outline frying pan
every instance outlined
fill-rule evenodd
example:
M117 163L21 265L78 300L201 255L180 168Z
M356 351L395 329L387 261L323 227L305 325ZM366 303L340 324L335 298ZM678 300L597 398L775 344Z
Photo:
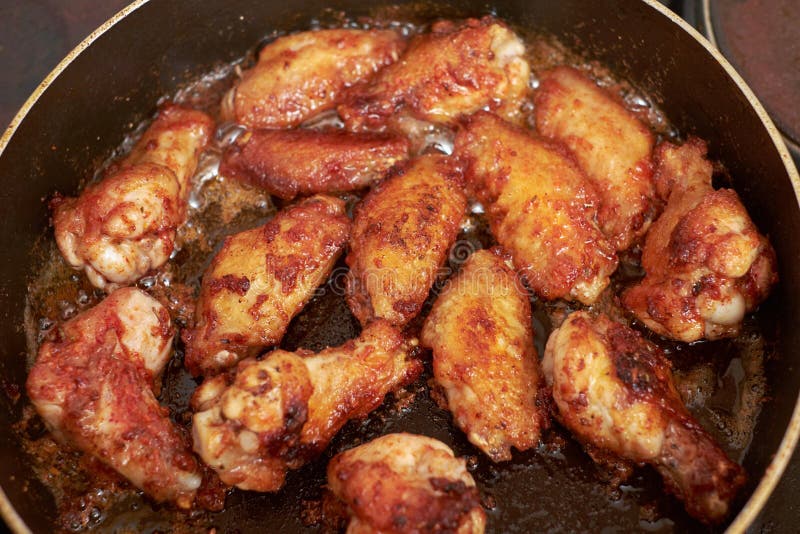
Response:
M273 29L288 31L305 28L325 8L341 9L351 16L369 14L377 2L301 0L289 3L264 0L228 0L220 3L185 0L141 0L131 4L85 40L54 70L28 100L0 140L0 181L2 185L2 231L0 235L0 391L0 427L8 428L19 419L24 401L26 342L22 325L26 286L37 259L30 254L37 240L47 233L48 211L42 199L56 190L74 194L81 180L116 148L133 126L152 114L159 97L170 94L188 80L239 57ZM793 238L800 224L797 192L800 180L777 130L740 77L696 32L655 1L569 0L560 1L496 0L490 6L478 1L451 0L418 6L413 11L423 17L480 15L491 11L523 28L555 36L567 45L608 66L615 74L654 98L680 132L695 134L709 142L711 157L724 161L757 226L769 235L777 251L781 282L768 303L777 338L774 357L765 365L770 391L743 464L753 481L740 512L729 525L730 530L738 533L753 523L784 470L800 434L800 330L794 318L800 316L800 241ZM51 532L56 514L52 496L31 472L30 463L13 431L0 431L0 512L13 531ZM219 519L221 530L263 528L285 531L298 529L296 507L283 509L275 496L241 495ZM568 515L561 526L569 531L620 526L611 519L584 517L578 507L574 518ZM432 408L409 423L410 427L432 425L440 415ZM558 502L530 502L529 508L558 516ZM527 517L512 518L502 529L525 528ZM305 492L302 472L285 491ZM560 504L582 501L580 496L572 496ZM274 508L268 517L253 511Z

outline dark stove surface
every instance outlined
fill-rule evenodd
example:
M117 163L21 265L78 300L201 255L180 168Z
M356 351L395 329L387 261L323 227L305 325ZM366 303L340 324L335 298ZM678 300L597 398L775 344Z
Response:
M3 75L0 79L0 129L4 129L34 89L68 52L93 30L126 5L129 0L0 0L0 71ZM793 520L800 516L800 450L794 456L784 476L766 506L761 516L751 528L750 532L791 533L799 531ZM702 29L702 0L662 0L662 2L694 26ZM767 0L761 4L785 4L794 6L798 0ZM800 94L791 92L787 95L795 104L795 110L799 109ZM739 3L743 0L729 1L725 3ZM800 64L793 67L800 73ZM0 523L0 533L5 529ZM799 46L800 39L793 44ZM800 24L796 18L793 24Z
M710 23L715 41L723 53L749 83L772 117L778 127L796 146L800 145L800 106L797 99L800 94L800 2L796 0L709 0L708 5Z

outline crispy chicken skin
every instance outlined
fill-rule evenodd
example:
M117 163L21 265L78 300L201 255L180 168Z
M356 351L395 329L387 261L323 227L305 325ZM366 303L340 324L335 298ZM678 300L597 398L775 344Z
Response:
M185 365L193 375L213 374L233 365L242 358L256 355L261 349L278 344L291 320L311 298L315 289L326 280L349 237L350 222L345 213L344 202L336 198L317 195L283 210L264 225L228 237L204 274L196 309L196 326L183 332L183 339L186 344Z
M122 166L130 166L140 163L152 163L168 168L174 173L180 188L181 199L185 200L188 195L191 179L195 171L201 154L208 144L214 133L215 123L208 115L202 112L170 104L161 108L156 119L144 133L128 155L123 161ZM181 202L181 208L186 210L186 204Z
M461 23L442 21L433 24L430 32L413 38L406 52L399 61L381 71L370 84L354 89L338 111L350 130L381 128L398 113L407 113L419 119L435 123L454 124L458 116L470 114L480 109L488 108L513 121L521 121L521 100L529 89L530 67L524 58L525 48L521 39L502 23L490 17L479 19L469 19Z
M650 130L619 102L581 73L570 67L558 67L540 74L540 86L535 97L535 114L538 131L543 135L564 142L575 154L579 163L597 189L600 196L598 219L600 227L616 250L626 250L634 240L645 233L656 213L655 193L652 178L651 154L654 146L654 138Z
M320 112L334 107L341 99L346 89L356 84L366 81L381 68L397 60L405 45L405 41L399 33L389 30L330 29L303 32L278 38L260 51L257 64L246 72L231 94L232 108L224 111L238 122L251 128L283 128L296 126Z
M167 104L127 157L110 174L99 182L88 186L78 198L56 198L53 202L53 220L56 241L65 260L75 269L83 269L92 284L109 292L118 287L133 283L150 270L162 266L172 253L177 228L184 222L189 181L195 171L200 155L213 135L214 123L205 113Z
M487 112L479 112L469 119L456 137L454 154L466 163L465 175L470 193L484 204L492 232L501 246L511 253L515 267L536 294L546 299L562 298L592 304L609 283L609 277L618 266L615 251L603 236L594 221L597 210L597 196L593 187L566 150L560 145L539 139Z
M171 422L166 409L160 406L154 394L161 372L169 359L173 336L168 311L154 299L135 288L122 288L113 293L99 304L62 325L59 340L45 342L40 348L38 357L27 378L27 391L33 405L56 437L103 461L157 501L169 501L187 509L191 506L202 478L186 439Z
M406 138L392 135L349 133L341 130L321 131L300 129L296 130L262 130L244 134L226 151L220 167L221 174L266 190L273 195L287 200L316 193L328 193L348 191L363 188L380 179L394 164L408 158L409 142Z
M738 335L745 313L751 311L766 298L777 279L775 253L766 237L759 233L734 190L712 188L712 165L706 158L706 144L697 138L692 138L681 147L665 142L656 149L657 173L656 179L659 193L667 199L665 211L649 230L643 248L642 265L647 275L640 283L623 294L622 302L636 317L658 334L685 342Z
M415 159L392 176L376 186L356 208L349 254L346 260L350 270L347 276L347 300L354 315L364 324L377 317L385 318L395 325L404 325L418 314L457 234L466 209L466 198L461 188L463 183L461 172L452 159L441 155L427 155Z
M485 513L481 507L479 493L463 459L456 458L452 450L443 443L433 438L405 433L387 434L337 455L328 465L328 486L335 496L345 504L351 517L347 534L383 533L387 534L449 532L464 534L483 534L485 526Z
M511 446L521 451L537 446L546 414L536 406L540 380L538 357L534 346L530 304L526 290L499 250L480 250L470 256L455 277L449 281L435 302L421 333L421 345L432 349L434 379L445 391L448 407L453 414L456 425L466 433L470 441L496 462L511 459Z
M297 468L320 453L343 425L350 419L364 417L382 403L386 394L414 381L422 370L421 362L414 357L416 340L410 340L385 321L379 320L365 328L359 338L317 354L304 350L290 352L275 350L261 360L247 359L240 362L237 369L206 380L196 391L192 399L194 448L203 460L216 471L223 482L244 489L260 491L277 491L283 484L287 470Z
M668 490L680 498L691 515L707 523L719 523L727 514L732 500L745 481L744 471L727 456L686 410L674 385L669 362L659 348L628 327L612 321L603 315L593 318L586 312L579 311L572 314L549 338L542 365L547 382L551 386L560 421L584 444L635 462L652 464L660 473Z

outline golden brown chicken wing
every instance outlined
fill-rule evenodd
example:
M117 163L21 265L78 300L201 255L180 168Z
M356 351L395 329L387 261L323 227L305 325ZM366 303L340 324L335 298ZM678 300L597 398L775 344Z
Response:
M99 182L88 186L78 198L57 198L53 203L54 209L53 220L56 241L65 260L75 269L83 269L93 286L111 291L117 287L135 282L148 271L164 264L172 253L177 228L184 222L189 181L195 170L201 153L209 142L214 126L213 121L204 113L171 105L164 107L129 155L112 174Z
M158 379L169 358L173 336L168 311L154 299L135 288L122 288L113 293L99 304L62 325L59 340L44 342L27 380L27 392L34 406L56 437L101 460L156 500L173 502L182 507L190 507L202 479L198 466L185 438L171 422L166 409L160 406L154 394Z
M623 304L651 329L659 334L686 342L737 335L745 313L751 311L766 298L777 279L775 254L768 240L759 233L735 192L729 189L713 190L712 185L712 164L705 159L706 147L703 141L693 138L680 147L664 142L656 151L658 189L668 199L666 209L647 234L642 255L642 263L646 277L623 295Z
M655 140L650 130L619 102L577 70L569 67L558 67L540 74L541 83L535 97L535 112L537 127L540 133L565 143L575 154L581 166L600 194L599 226L617 251L627 249L635 239L645 233L656 213L655 193L652 178L651 154Z
M563 147L541 140L487 112L479 112L469 119L456 138L454 155L465 161L467 183L472 195L485 204L491 229L498 242L512 255L515 266L534 292L546 299L564 298L591 304L609 283L609 276L616 269L617 259L614 251L595 224L597 198L593 187Z
M685 408L673 382L669 362L661 350L632 329L612 321L603 315L594 318L585 312L575 312L549 337L542 366L546 379L551 386L560 421L583 443L632 461L653 465L663 477L668 490L680 498L691 515L705 522L718 523L727 515L732 500L745 481L744 471L730 460Z
M383 70L369 85L354 90L337 110L350 130L383 128L387 120L401 112L432 123L453 124L459 116L470 114L480 109L488 108L513 121L521 120L521 100L529 89L530 68L524 57L525 49L523 41L504 24L491 17L481 19L469 19L461 23L442 21L435 23L429 32L413 38L406 52L399 61Z
M122 162L123 167L144 163L156 164L169 169L174 173L180 187L180 199L186 200L191 183L191 179L196 169L201 154L212 138L215 126L214 121L205 113L171 104L168 104L160 109L157 117L134 146L130 153ZM187 205L183 201L180 208L185 209Z
M315 193L333 193L363 188L380 179L394 164L407 158L409 150L409 141L404 137L375 134L356 134L338 130L330 131L302 130L262 130L245 134L238 139L236 144L226 151L220 169L221 174L267 190L270 194L290 200L299 195L303 196Z
M395 325L404 325L418 314L457 234L466 209L466 199L461 189L463 176L452 159L441 155L427 155L415 159L393 176L376 186L357 207L347 263L350 268L347 278L347 300L354 315L364 324L377 317L385 318Z
M192 400L194 411L193 426L195 450L206 463L217 471L222 481L240 488L261 491L277 491L282 486L287 469L295 469L321 452L342 426L350 419L364 417L382 403L386 394L415 380L422 370L421 364L413 355L416 340L409 340L385 321L375 321L365 328L359 338L316 354L303 350L293 353L275 350L262 360L248 359L239 363L238 369L206 380L196 391Z
M467 435L470 441L496 462L511 459L511 446L522 452L538 444L541 427L546 424L546 414L536 406L540 379L538 357L533 342L530 305L525 288L500 251L479 250L470 256L455 277L449 281L435 302L421 332L421 344L433 350L433 369L435 380L445 391L448 407L453 414L456 423Z
M278 343L291 320L311 298L315 289L328 277L349 236L350 222L345 213L344 202L336 198L317 195L285 209L264 225L227 238L204 275L196 310L196 326L182 334L186 345L185 364L193 375L212 374L235 364L239 359L256 355L259 350Z
M396 60L406 44L400 34L391 30L330 29L303 32L278 38L260 51L257 64L246 72L227 100L232 109L226 109L225 113L238 122L252 128L282 128L296 126L320 112L334 107L341 99L345 90L353 85L366 81L378 70Z
M455 458L453 451L442 442L428 437L404 433L386 435L337 455L328 465L328 486L335 496L346 504L351 517L347 533L393 533L452 532L460 534L483 534L485 527L485 513L481 507L479 493L463 459Z

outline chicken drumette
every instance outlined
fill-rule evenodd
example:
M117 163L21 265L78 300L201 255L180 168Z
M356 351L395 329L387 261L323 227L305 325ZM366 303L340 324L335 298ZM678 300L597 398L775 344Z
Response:
M546 299L564 298L591 304L609 283L609 277L617 267L616 253L593 221L597 212L597 197L594 189L563 146L541 140L487 112L479 112L470 118L457 136L454 154L467 164L465 175L470 193L484 204L492 231L498 242L512 255L514 265L534 292Z
M346 89L367 80L382 67L395 61L405 46L405 41L399 33L389 30L330 29L303 32L278 38L260 51L257 64L245 74L226 100L225 114L242 124L252 128L282 128L296 126L320 112L332 108L341 100Z
M387 122L405 114L434 123L453 124L458 117L487 107L510 120L521 121L521 100L529 88L530 69L524 57L525 47L521 39L502 23L489 16L479 20L470 19L458 24L452 21L441 21L434 24L429 32L413 38L405 54L397 62L380 72L374 81L362 88L355 88L338 110L350 130L383 128Z
M717 523L724 519L737 492L745 482L745 476L741 467L729 459L709 435L686 410L673 382L670 365L662 351L635 331L602 315L595 318L581 311L572 314L549 337L542 366L547 382L551 385L559 420L584 444L634 462L651 464L662 475L667 489L681 499L690 514L704 522Z
M100 459L156 500L173 502L184 508L191 506L202 479L198 466L185 438L171 422L166 409L160 406L154 394L162 371L169 358L173 336L168 311L157 301L137 289L123 288L116 291L96 306L62 325L59 340L44 342L27 380L27 392L33 404L55 436Z
M536 406L540 379L538 357L533 342L530 305L527 292L515 273L499 250L491 251L480 250L471 255L456 276L449 281L435 302L421 332L421 344L433 350L433 369L435 380L445 391L448 407L453 414L456 423L467 435L470 441L496 462L511 459L511 446L523 451L538 444L541 427L546 424L546 414Z
M575 154L581 166L595 186L600 196L598 219L600 228L617 250L627 249L635 239L645 233L656 213L655 192L652 179L651 154L655 140L650 130L619 102L577 70L569 67L558 67L540 74L540 85L535 98L535 114L538 131L545 136L554 138L566 144Z
M380 179L394 164L407 158L409 150L409 140L399 136L375 134L356 134L343 131L295 130L263 130L247 133L240 137L235 145L226 151L220 169L220 174L263 188L273 195L289 200L299 195L340 192L363 188Z
M452 158L440 155L426 155L418 158L375 187L357 207L347 262L350 268L347 278L348 303L355 316L364 324L376 317L385 318L395 325L404 325L418 314L447 256L449 248L457 236L466 208L466 198L462 190L462 175Z
M282 486L287 469L295 469L320 453L343 425L350 419L364 417L382 403L386 394L415 380L422 370L421 362L414 357L415 339L409 339L385 321L378 320L366 327L358 339L316 354L303 350L292 353L281 350L274 351L262 360L248 359L239 363L238 369L206 380L196 391L192 400L194 412L193 425L195 450L208 465L217 471L222 481L240 488L261 491L277 491Z
M328 465L328 485L333 494L345 504L350 515L347 534L452 532L460 534L483 534L485 526L485 513L481 506L479 493L463 459L455 458L453 451L442 442L428 437L404 433L386 435L337 455Z
M344 201L319 194L283 210L264 225L227 238L204 275L196 308L196 325L182 334L186 345L185 364L193 375L212 374L231 366L244 357L256 355L261 349L278 343L291 320L311 298L315 289L327 279L349 236L350 222L346 215Z
M184 222L190 177L194 174L200 155L213 133L214 123L205 113L169 105L160 110L158 116L136 145L129 156L116 166L111 174L97 183L89 185L78 198L58 198L54 200L53 221L56 241L65 260L75 269L83 269L93 286L110 291L119 286L133 283L150 270L158 268L166 262L172 252L177 228Z
M744 315L764 300L777 280L775 254L768 240L759 233L735 192L729 189L714 190L712 186L712 165L706 158L706 143L696 138L692 138L680 147L667 143L660 145L656 152L657 169L656 180L659 194L667 200L666 209L647 234L642 255L642 263L646 277L623 295L622 302L639 319L655 332L684 342L733 336L738 333Z

